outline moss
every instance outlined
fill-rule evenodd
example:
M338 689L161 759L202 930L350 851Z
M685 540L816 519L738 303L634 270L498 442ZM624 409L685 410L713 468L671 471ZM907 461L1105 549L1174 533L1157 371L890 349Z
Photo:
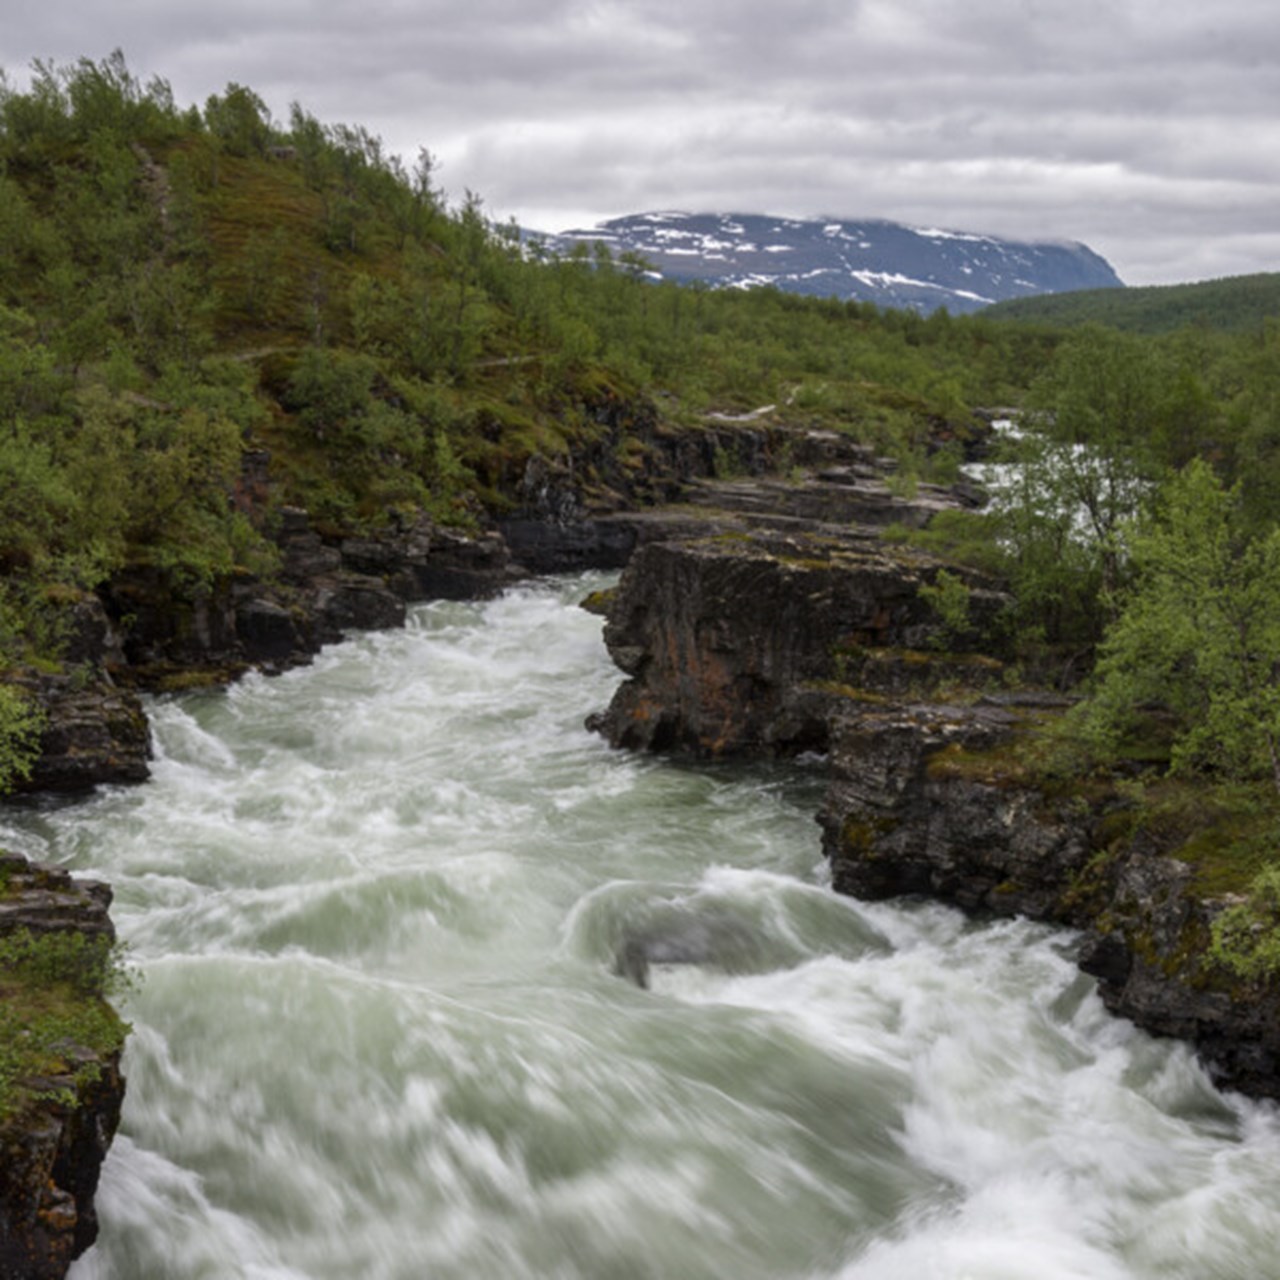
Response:
M932 780L963 780L1001 789L1010 789L1034 786L1037 781L1037 775L1024 751L1025 745L1019 738L1006 745L982 752L968 750L959 744L952 743L931 755L926 762L926 776Z
M8 1120L47 1093L47 1080L56 1078L74 1088L98 1078L103 1058L121 1049L129 1029L105 998L109 992L127 983L119 952L108 940L75 933L31 934L23 930L0 939L0 1102L0 1122ZM75 1105L74 1092L57 1098L63 1105Z
M1131 839L1143 838L1156 852L1186 862L1194 868L1192 890L1207 898L1246 893L1261 870L1280 859L1280 801L1267 785L1218 785L1203 779L1164 779L1151 782L1143 790L1141 800L1129 810L1125 819L1115 818L1117 829L1126 825Z
M896 705L896 701L880 693L839 680L818 680L805 683L802 688L876 706L887 705Z
M884 817L867 820L849 816L841 827L839 844L843 856L855 860L872 860L878 856L878 843L881 838L891 833L898 824L894 818Z
M579 607L589 613L599 616L607 616L609 610L618 593L617 588L613 587L592 592L579 602Z
M1104 843L1096 849L1085 865L1072 876L1059 901L1065 910L1087 909L1092 917L1090 924L1099 933L1110 933L1116 926L1110 913L1103 905L1109 901L1115 866L1121 854L1117 845ZM1095 828L1095 838L1102 841Z
M809 572L829 570L832 564L830 560L807 557L784 555L777 555L772 558L778 563L788 568Z

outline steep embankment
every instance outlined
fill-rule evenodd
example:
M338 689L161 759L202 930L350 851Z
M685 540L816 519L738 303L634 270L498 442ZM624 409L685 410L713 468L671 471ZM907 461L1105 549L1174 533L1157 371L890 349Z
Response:
M1158 839L1118 779L1060 776L1037 765L1039 730L1067 704L1059 695L1001 693L998 637L992 630L1001 599L994 586L968 574L970 614L963 630L948 622L935 588L940 563L886 547L873 528L805 522L784 513L761 514L768 490L756 488L757 509L746 524L727 530L712 519L695 536L643 548L632 560L608 609L605 642L628 678L595 724L616 745L719 756L828 751L830 790L820 819L837 890L869 898L925 893L976 912L1027 916L1083 929L1080 966L1097 978L1107 1006L1153 1032L1191 1039L1223 1084L1260 1096L1280 1096L1280 993L1273 984L1244 982L1212 963L1208 949L1212 920L1231 900L1207 890L1174 841ZM885 486L864 478L850 488L845 520L868 521L856 491L876 490L890 502ZM930 493L915 513L921 523L948 496Z
M527 573L623 565L637 543L672 532L672 516L650 518L639 507L726 468L743 475L764 473L785 455L790 461L826 457L830 436L792 431L778 424L710 423L683 428L660 424L646 405L602 409L601 431L583 449L564 455L531 454L513 485L502 516L465 532L441 524L419 511L361 531L316 522L301 508L281 504L280 483L265 452L247 455L237 499L270 539L277 562L269 574L244 571L197 581L141 561L127 565L66 610L61 672L27 670L14 680L35 698L45 717L38 760L20 792L82 791L104 783L140 781L147 776L149 748L146 724L135 690L164 691L226 682L253 668L274 672L304 663L347 631L402 626L407 604L420 600L485 598Z
M7 1280L55 1280L97 1237L94 1201L101 1165L118 1124L125 1090L119 1062L125 1029L103 998L115 934L107 913L112 893L105 884L73 880L65 873L0 851L0 1132L0 1276Z

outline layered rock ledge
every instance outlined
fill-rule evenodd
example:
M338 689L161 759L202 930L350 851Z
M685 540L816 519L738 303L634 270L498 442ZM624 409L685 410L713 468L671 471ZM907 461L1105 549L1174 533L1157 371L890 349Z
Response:
M629 675L606 712L591 723L615 745L654 750L685 749L700 755L780 755L826 749L832 715L888 649L919 666L999 667L971 650L974 638L985 634L1005 598L993 585L972 571L955 570L969 590L972 633L948 639L955 649L947 661L928 651L945 630L919 588L935 581L944 564L930 557L887 548L872 535L830 525L786 532L764 529L723 532L684 541L651 543L639 549L625 571L605 626L605 641L617 665Z
M1056 712L1053 699L994 699L966 707L919 703L849 709L833 723L829 790L820 819L836 890L870 900L918 893L992 916L1020 915L1081 930L1079 966L1096 978L1105 1006L1153 1033L1190 1040L1221 1084L1256 1096L1280 1097L1280 992L1274 983L1243 983L1211 962L1208 947L1213 920L1231 901L1199 890L1193 864L1171 854L1152 833L1129 821L1134 802L1108 780L1047 779L1027 766L1036 720Z

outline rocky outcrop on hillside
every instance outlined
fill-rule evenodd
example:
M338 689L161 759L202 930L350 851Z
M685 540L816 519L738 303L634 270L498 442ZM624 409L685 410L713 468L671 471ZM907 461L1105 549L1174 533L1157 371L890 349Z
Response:
M58 1045L55 1058L43 1062L40 1075L15 1082L22 1098L0 1122L0 1280L58 1280L96 1238L98 1227L93 1203L103 1161L118 1125L125 1089L118 1048L106 1051L69 1040ZM35 865L16 855L0 853L0 939L22 930L29 935L70 934L114 940L114 932L108 914L112 892L102 883L74 880L60 869ZM0 990L11 984L0 974Z
M424 518L361 537L322 539L304 510L284 507L274 537L280 553L280 572L269 580L243 575L192 588L174 582L171 576L149 566L134 566L115 575L103 590L107 612L120 637L121 660L113 665L114 674L127 683L152 688L175 687L199 678L219 683L255 666L272 672L303 663L349 630L389 628L404 624L406 603L430 598L472 598L495 594L516 575L506 548L496 533L467 537L436 525Z

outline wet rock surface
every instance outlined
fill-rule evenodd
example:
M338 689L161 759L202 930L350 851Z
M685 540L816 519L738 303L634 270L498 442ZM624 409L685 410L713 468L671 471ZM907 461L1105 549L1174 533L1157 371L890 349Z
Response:
M982 914L1018 915L1081 929L1079 963L1097 982L1106 1007L1153 1033L1191 1041L1221 1084L1256 1096L1280 1097L1280 994L1273 984L1245 984L1214 966L1207 951L1213 919L1227 903L1198 893L1191 864L1163 854L1142 837L1117 838L1109 820L1129 803L1109 786L1042 785L1027 781L1019 762L1025 713L991 703L967 707L921 705L865 709L845 715L833 729L829 789L820 820L836 890L871 899L918 893Z
M785 532L770 528L728 528L705 537L649 543L635 552L609 609L604 639L617 665L630 677L593 725L615 745L657 750L684 749L703 756L774 755L825 749L831 717L848 695L853 667L861 671L872 653L891 647L913 655L918 669L929 669L945 634L933 607L919 591L945 566L930 556L892 549L867 531L811 523ZM982 642L1005 599L996 584L969 570L953 570L969 589L972 635L945 639L960 648Z

